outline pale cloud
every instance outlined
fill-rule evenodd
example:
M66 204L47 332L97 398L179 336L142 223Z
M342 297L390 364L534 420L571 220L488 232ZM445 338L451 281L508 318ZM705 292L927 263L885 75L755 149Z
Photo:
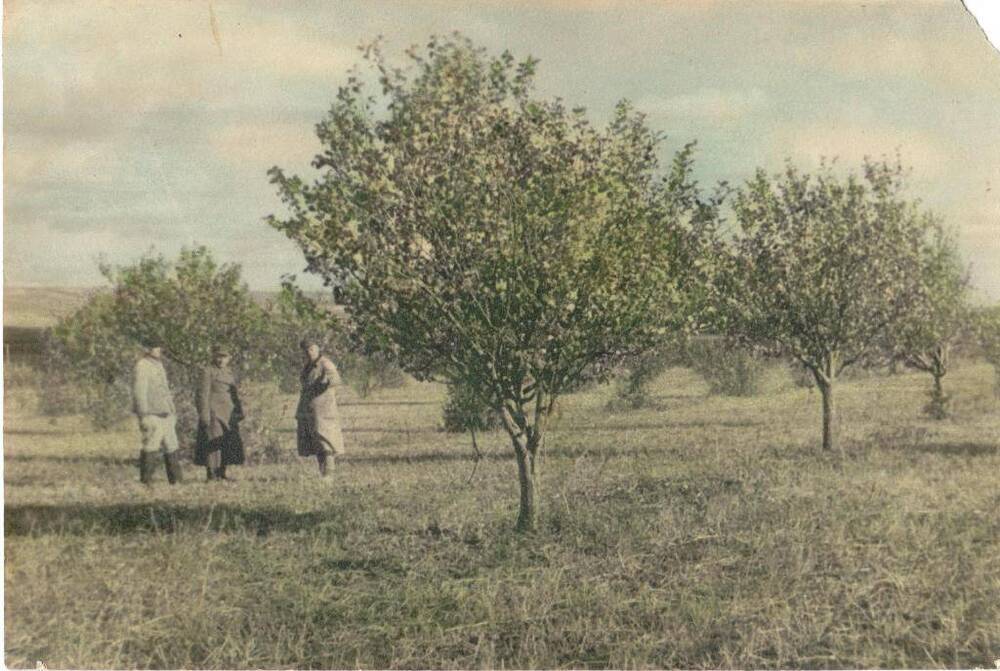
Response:
M671 140L699 139L698 179L741 179L758 165L778 170L785 155L810 168L820 155L840 156L842 165L857 169L862 156L900 153L913 172L914 191L959 227L962 246L976 266L976 281L1000 298L1000 240L996 235L1000 132L994 111L1000 107L1000 61L958 2L821 2L802 0L745 3L692 0L468 0L295 2L104 0L66 2L5 2L4 54L5 226L7 277L17 281L92 282L95 250L105 250L115 262L126 262L154 243L167 253L193 241L208 243L221 259L242 261L255 285L273 287L280 272L300 269L303 259L291 243L259 221L282 206L263 172L274 163L300 173L319 148L313 129L360 55L355 46L383 34L389 55L398 59L406 46L459 29L493 53L508 48L518 57L539 56L539 93L587 106L598 122L622 96L632 99Z
M847 30L818 35L816 40L792 48L789 53L799 67L828 71L846 78L865 80L876 78L892 81L906 80L931 84L946 91L963 90L972 87L989 87L995 91L1000 91L1000 83L982 75L996 56L985 39L969 39L975 35L958 21L940 24L932 40L926 35L908 35L894 32L890 29L872 30L859 25ZM970 17L967 23L975 25Z
M107 139L89 139L85 137L78 140L69 142L41 137L26 138L11 138L4 150L5 166L4 180L8 185L15 186L27 185L44 181L60 183L81 183L93 185L109 184L113 181L119 168L119 150L115 143Z
M669 96L653 95L643 98L636 102L636 107L654 117L683 118L703 119L709 121L733 121L753 112L763 109L767 106L767 96L759 89L725 91L715 88L705 88L692 92Z
M992 197L988 200L974 200L966 210L966 221L959 228L961 238L968 243L969 249L977 249L992 254L1000 253L1000 194L995 194L992 190L986 194ZM1000 274L1000 262L996 265L996 271Z
M315 35L306 25L257 13L215 7L215 32L212 28L208 4L188 2L77 3L73 4L45 3L22 7L5 29L6 50L16 57L46 44L31 64L5 69L8 88L17 91L14 110L44 110L49 117L65 117L70 124L78 121L76 112L101 114L110 123L127 125L138 117L163 109L195 104L204 107L224 107L251 101L237 99L257 81L278 78L285 80L342 74L359 59L355 44L341 44Z
M842 166L855 169L859 167L866 156L877 160L884 156L894 159L898 151L904 166L913 167L915 182L922 183L940 176L955 160L954 153L936 137L926 132L878 123L857 123L834 120L829 122L815 122L800 124L788 124L780 127L772 135L772 160L788 157L797 163L812 167L818 165L820 159L837 159Z
M290 162L302 163L307 161L320 150L320 146L312 125L304 123L258 122L229 124L213 131L210 136L210 142L217 155L233 165L246 168L248 164L260 166L263 171L275 164L284 165Z
M90 284L95 285L101 283L97 264L102 254L111 259L117 259L139 254L148 249L150 242L148 237L142 240L131 239L113 226L91 227L86 230L66 230L45 220L35 220L12 231L10 226L4 226L4 270L5 282L8 277L17 277L17 284L40 285L59 285L66 266L82 269L80 275Z

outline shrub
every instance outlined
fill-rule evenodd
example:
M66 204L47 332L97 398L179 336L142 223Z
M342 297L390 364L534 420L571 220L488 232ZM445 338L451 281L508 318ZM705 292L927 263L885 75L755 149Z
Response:
M650 406L653 400L649 390L650 383L672 365L686 365L685 344L671 343L628 358L624 363L625 373L617 377L615 397L608 403L609 409L637 409Z
M687 360L690 367L705 379L712 394L731 396L752 396L762 392L764 375L767 367L765 360L746 349L725 338L707 336L692 339L687 348Z
M59 321L48 339L44 388L40 390L42 411L50 414L80 411L87 413L98 427L110 426L129 416L131 409L130 387L133 368L140 353L138 341L151 336L163 343L164 361L176 404L178 438L185 444L193 439L197 420L193 396L201 366L208 364L212 347L221 345L232 349L236 369L250 374L263 372L262 363L254 348L266 344L267 317L252 299L236 265L218 265L205 247L182 250L177 260L169 261L160 255L148 254L132 265L115 267L102 263L101 270L111 287L95 293L75 312Z
M345 383L352 387L360 397L364 398L378 390L400 388L405 384L406 379L404 373L394 361L386 353L378 352L367 355L348 351L340 356L339 363Z

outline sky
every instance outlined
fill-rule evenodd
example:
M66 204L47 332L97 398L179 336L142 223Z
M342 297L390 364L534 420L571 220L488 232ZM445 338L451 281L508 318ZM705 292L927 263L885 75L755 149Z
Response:
M519 0L356 0L281 3L177 0L90 2L5 0L3 25L4 281L7 286L98 286L98 259L127 264L152 248L172 257L185 245L206 244L221 261L240 263L251 289L273 289L284 273L300 273L305 264L296 246L262 221L266 215L285 213L265 172L273 165L313 178L309 163L320 147L313 133L352 66L362 62L357 47L382 35L386 50L402 63L405 48L457 30L489 50L539 58L537 93L587 107L593 120L604 124L618 99L627 98L648 115L649 125L665 133L663 160L690 140L697 140L696 174L706 187L721 179L738 184L759 167L779 171L787 158L805 169L835 155L846 169L859 166L863 156L899 153L912 170L909 193L953 226L980 299L1000 302L1000 56L959 0L718 2L707 1Z

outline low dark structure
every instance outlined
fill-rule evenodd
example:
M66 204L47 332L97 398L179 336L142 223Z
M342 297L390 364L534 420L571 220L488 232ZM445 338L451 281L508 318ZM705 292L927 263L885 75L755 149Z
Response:
M5 364L36 364L43 358L45 350L45 334L47 329L40 327L8 326L3 326L3 348Z

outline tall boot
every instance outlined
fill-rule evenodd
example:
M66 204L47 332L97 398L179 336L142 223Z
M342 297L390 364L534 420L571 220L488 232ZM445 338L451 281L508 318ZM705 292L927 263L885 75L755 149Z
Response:
M217 449L208 453L206 459L207 480L213 480L220 479L219 468L221 461L221 453Z
M164 454L164 460L166 468L167 476L169 483L173 485L183 481L183 474L179 459L179 451L169 452Z
M155 457L155 453L144 451L140 451L139 459L140 483L147 485L152 485L154 472L156 467Z
M328 473L328 455L324 452L316 454L318 463L319 473L321 477L326 477Z

